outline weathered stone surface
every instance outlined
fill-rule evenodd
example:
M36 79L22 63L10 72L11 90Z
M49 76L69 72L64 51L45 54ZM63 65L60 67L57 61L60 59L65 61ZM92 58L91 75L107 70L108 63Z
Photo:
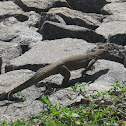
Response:
M41 15L33 11L28 12L24 13L25 15L28 16L28 20L23 23L26 24L31 28L32 27L36 31L38 30L38 27L39 27L39 22L41 17L40 15ZM37 28L37 29L36 28ZM36 29L36 30L35 29Z
M116 14L106 16L106 18L102 21L104 22L108 22L117 21L121 21L119 22L124 21L126 21L126 13L118 13Z
M85 75L85 79L88 83L90 81L94 82L95 80L95 82L99 81L103 81L111 83L116 83L114 82L118 81L120 82L125 81L126 77L126 68L121 64L113 61L103 60L99 60L95 63L94 67L95 65L95 70L91 72L89 70L88 74L89 74L89 76L87 75L86 77Z
M114 3L106 4L102 9L102 13L107 14L111 14L124 13L126 12L126 2L121 2L123 3L119 2L121 3Z
M16 20L16 18L12 17L8 18L7 19L2 21L0 24L0 40L3 41L8 42L12 42L23 43L25 45L24 41L28 40L32 40L30 41L35 40L33 41L41 40L42 38L41 34L38 33L28 27L26 23L26 25L23 23ZM20 40L17 38L21 38L20 42L19 40L18 42L17 39Z
M41 41L37 43L28 51L19 57L15 59L10 61L10 65L6 67L6 71L16 69L26 68L30 69L34 69L34 70L38 69L44 65L47 64L53 63L60 59L64 58L65 57L78 54L85 53L89 50L93 49L95 46L96 48L95 44L92 44L80 39L79 39L63 38L65 39L61 39L49 41Z
M124 61L125 63L125 54L126 56L125 51L126 50L124 46L113 43L97 43L96 45L98 46L94 49L92 50L102 49L109 50L109 51L111 55L105 59L109 60L121 63L125 65Z
M11 87L13 90L13 87L15 87L22 83L33 75L34 72L33 72L29 70L16 70L18 71L14 71L10 72L0 75L0 79L1 77L0 82L0 94L1 94L7 91L9 89L6 89Z
M9 43L1 41L0 42L0 54L2 57L3 62L8 62L8 61L21 55L22 53L21 47L17 44L15 43Z
M6 63L10 62L8 61L19 56L22 54L22 50L20 46L18 44L14 43L9 43L1 41L0 42L0 56L2 56L2 73L6 72L5 71L5 67L4 69Z
M13 1L7 1L5 2L0 2L0 20L1 22L4 18L5 19L9 17L13 17L12 16L16 18L18 18L16 19L22 22L28 20L28 16L24 14L24 13L20 7L16 5Z
M72 91L74 90L70 87L68 88L62 89L58 91L57 91L51 95L50 94L49 99L54 105L57 104L61 103L62 107L66 107L73 104L74 103L79 102L85 97L79 94L79 89L81 88L77 88L77 90L76 91ZM104 81L99 81L89 84L89 86L85 86L86 94L85 94L86 96L92 94L94 94L98 92L105 91L106 89L106 91L112 88L112 85L115 83L111 83ZM81 87L82 91L84 91L83 87L82 89Z
M83 13L79 11L70 9L65 7L60 7L62 8L53 8L49 10L50 11L46 13L49 14L54 14L58 15L63 18L67 25L76 25L85 27L90 29L94 29L98 27L101 23L97 20L93 18L85 13Z
M125 36L126 31L126 27L124 26L126 26L126 22L124 21L118 22L120 21L114 21L110 22L102 23L100 27L95 30L96 32L97 33L102 35L107 39L109 40L107 41L114 43L122 45L126 45L126 34Z
M5 15L10 15L11 16L15 14L21 14L23 12L20 7L15 4L15 3L11 1L8 1L4 2L0 2L0 17L4 16Z
M51 8L60 7L69 7L68 2L67 4L66 0L36 0L38 1L34 0L15 0L15 3L19 5L24 11L34 11L39 13L47 11Z
M105 0L67 0L71 7L74 9L84 12L93 13L91 12L96 13L101 13L101 9L106 3L107 5L107 1Z
M30 113L33 113L38 114L42 109L43 105L40 101L36 100L35 99L39 97L41 94L42 88L37 88L34 86L32 86L22 91L21 94L26 97L26 100L23 102L21 102L9 101L9 105L8 102L8 100L0 101L0 121L6 120L6 122L12 121L16 121L18 119L25 119L29 117ZM0 93L1 93L5 90L12 85L12 86L20 84L30 77L35 73L29 70L18 70L16 71L8 72L8 73L0 75Z
M66 25L59 23L49 21L45 21L45 22L40 30L40 32L43 36L44 41L45 40L48 40L57 39L71 37L69 38L74 38L83 39L87 41L92 43L99 42L104 42L105 40L103 36L94 32L95 31L86 28L74 25Z
M66 23L63 18L55 14L46 12L42 12L44 13L41 13L41 19L39 23L39 29L40 29L45 21L50 21L59 23L66 24Z
M103 22L103 20L106 16L107 15L93 13L85 13L94 19L98 20L99 22Z

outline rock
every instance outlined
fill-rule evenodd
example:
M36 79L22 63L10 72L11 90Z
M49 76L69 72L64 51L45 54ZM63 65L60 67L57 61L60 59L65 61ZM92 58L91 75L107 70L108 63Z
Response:
M103 19L107 16L105 15L93 13L85 13L94 19L98 20L99 22L103 22Z
M0 82L1 80L0 85L0 94L1 94L7 91L9 89L6 89L11 87L13 90L13 87L15 87L22 83L29 78L35 73L29 70L16 70L18 71L14 71L10 72L0 75L0 79L1 77Z
M2 73L6 72L5 71L5 64L9 62L9 60L10 60L19 56L22 54L22 50L20 46L18 44L14 43L8 43L1 41L0 42L0 56L2 56Z
M87 41L92 43L99 42L104 42L105 40L103 36L94 32L93 30L90 30L86 28L74 25L66 25L59 23L49 21L45 21L45 22L40 30L40 32L43 36L44 41L45 40L49 40L58 39L70 37L70 38L74 38L83 39Z
M41 16L37 13L33 11L28 12L24 13L24 14L28 16L28 20L24 22L25 26L26 24L31 28L32 27L34 31L36 28L36 32L37 31L39 27L39 23Z
M39 24L39 29L40 29L45 21L50 21L59 23L66 24L66 23L63 18L55 14L46 12L42 12L44 13L41 13L41 18Z
M43 106L43 104L39 101L34 99L40 97L42 89L43 88L37 88L34 86L28 87L30 88L25 89L21 92L22 96L26 97L26 100L24 102L7 101L9 100L0 101L0 121L2 121L6 120L6 122L15 121L18 119L25 119L30 117L28 116L32 113L37 114L42 110ZM7 89L7 87L14 86L15 86L22 83L23 82L34 74L34 72L29 70L19 70L15 71L9 72L8 73L0 75L0 94L4 92L3 91ZM18 95L17 97L19 97ZM9 102L9 104L7 103Z
M0 54L2 57L3 62L8 62L8 61L21 55L22 53L21 47L17 44L15 43L9 43L1 41L0 42Z
M126 43L125 44L126 39L126 35L125 34L126 30L125 25L126 27L126 22L124 21L118 22L120 21L111 21L113 22L109 22L103 23L99 26L101 27L99 27L95 30L96 32L97 33L103 35L107 40L108 38L108 42L113 43L120 44L121 45L125 45Z
M15 69L19 69L23 68L31 69L35 71L37 70L46 64L50 64L56 62L56 61L65 57L78 54L85 53L89 50L93 49L95 46L96 48L95 44L92 44L80 39L63 38L65 39L61 39L49 41L41 41L35 44L34 45L31 49L19 57L15 59L10 61L10 65L6 66L6 71L9 71Z
M100 22L97 20L93 18L85 13L83 13L79 11L70 9L65 7L60 7L62 8L53 8L49 10L50 11L46 13L49 14L53 14L58 15L63 18L67 25L76 25L85 27L90 29L94 29L100 26L101 22Z
M86 83L87 82L91 81L92 82L103 81L111 83L116 83L114 82L118 81L120 82L125 81L126 77L126 68L121 64L113 61L103 60L99 60L95 63L94 67L95 65L95 70L91 72L90 70L87 74L89 75L85 76Z
M126 11L126 2L121 2L117 3L110 3L105 5L102 9L102 13L105 14L112 14L125 13Z
M15 16L13 17L18 18L16 19L20 21L24 21L28 20L28 17L27 16L22 13L24 13L19 6L17 6L14 2L10 1L5 1L7 2L0 2L0 21L9 17Z
M79 95L79 92L74 92L72 88L70 87L71 88L62 89L58 91L57 91L48 97L50 101L51 101L53 105L57 105L55 104L59 105L60 102L61 106L62 107L66 107L76 102L77 101L81 100L83 97L82 95Z
M73 89L71 87L63 89L57 91L51 95L49 96L49 100L55 105L61 103L62 108L63 107L66 107L71 105L77 102L81 102L82 98L83 100L84 98L85 97L79 94L80 90L80 88L81 88L84 93L86 91L85 95L88 96L86 95L90 95L103 91L107 90L105 91L107 91L112 88L113 83L111 83L103 81L99 81L92 83L87 86L86 84L85 89L81 87L79 88L78 87L76 91L73 91ZM83 104L84 106L84 103Z
M32 41L30 42L35 41L43 39L42 38L41 34L38 33L31 29L26 25L23 23L16 20L16 18L12 17L8 18L7 19L2 21L0 24L0 39L1 41L10 42L15 42L20 44L25 45L24 41L29 40L29 42ZM19 38L21 39L19 42ZM18 38L18 42L17 40Z
M126 21L126 13L119 13L115 14L106 16L106 18L104 18L103 22L106 22L104 23L108 22L117 21L121 22L122 21Z
M70 5L72 8L83 12L90 13L101 13L101 9L104 5L108 3L106 0L67 0Z
M102 92L107 91L113 88L112 84L113 85L116 83L112 83L102 80L104 81L100 80L93 83L89 83L91 84L85 86L86 93L86 97L88 95L92 95L98 93L98 92Z
M123 52L126 53L124 51L126 50L125 47L122 46L114 43L97 43L96 45L98 46L92 50L103 49L108 50L110 52L110 56L106 57L105 59L117 62L124 64L125 60L125 54L123 54Z
M66 0L36 0L38 1L34 0L15 0L15 3L19 6L25 11L34 11L38 13L44 12L49 10L50 8L61 7L69 7L68 2L67 4Z

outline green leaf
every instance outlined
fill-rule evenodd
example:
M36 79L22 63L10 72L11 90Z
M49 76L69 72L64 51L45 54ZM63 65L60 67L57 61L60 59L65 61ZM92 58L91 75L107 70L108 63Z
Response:
M44 96L42 96L42 100L47 104L49 103L48 99Z
M78 117L80 116L76 113L73 113L72 112L71 117Z

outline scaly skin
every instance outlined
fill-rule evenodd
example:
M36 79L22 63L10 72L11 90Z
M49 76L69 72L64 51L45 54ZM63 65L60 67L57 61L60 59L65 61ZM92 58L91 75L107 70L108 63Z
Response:
M0 100L7 99L8 95L9 95L9 96L22 90L31 86L48 77L52 75L58 74L60 73L64 78L61 85L66 86L66 85L69 80L70 76L70 71L72 70L76 70L81 68L85 68L85 70L81 73L84 74L89 70L90 70L95 62L99 59L104 58L107 54L108 56L108 51L101 49L103 50L97 50L97 51L85 54L76 55L65 58L58 61L39 70L29 79L23 83L11 90L9 90L3 94L1 95L0 96Z

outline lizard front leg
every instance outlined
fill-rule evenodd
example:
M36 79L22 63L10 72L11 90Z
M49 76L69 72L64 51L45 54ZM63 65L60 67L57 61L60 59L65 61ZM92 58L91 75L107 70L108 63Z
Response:
M85 69L85 70L82 71L82 76L85 75L88 70L92 70L96 68L93 66L94 64L98 59L99 58L95 58L90 61Z
M69 70L66 66L63 66L59 67L59 72L64 78L62 82L62 84L65 88L66 87L68 82L71 75Z

